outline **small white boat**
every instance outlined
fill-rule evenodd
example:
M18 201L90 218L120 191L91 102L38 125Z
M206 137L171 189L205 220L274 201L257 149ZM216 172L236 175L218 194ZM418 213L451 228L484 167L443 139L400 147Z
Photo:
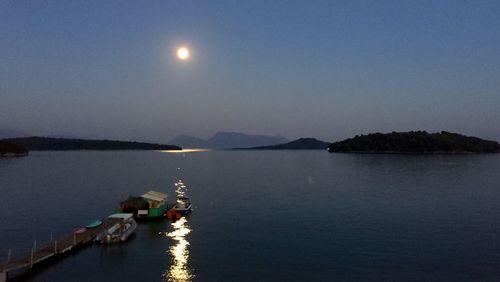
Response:
M192 205L189 197L178 197L176 204L172 207L177 211L178 211L183 214L186 214L191 212L191 209Z
M111 243L117 243L126 241L135 231L137 227L137 224L133 218L133 213L118 213L110 216L107 218L118 219L120 220L105 231L96 237L95 241L106 244Z

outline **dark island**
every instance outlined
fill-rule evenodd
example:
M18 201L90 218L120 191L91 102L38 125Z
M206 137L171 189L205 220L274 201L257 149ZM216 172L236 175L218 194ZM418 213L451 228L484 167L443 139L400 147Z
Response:
M24 156L28 155L28 150L24 147L21 145L12 142L4 141L0 140L0 157L13 156Z
M233 150L326 150L330 144L326 142L321 141L314 138L301 138L287 143L267 146L263 146L247 148L236 148Z
M4 142L12 143L25 148L31 151L58 151L81 150L182 150L182 148L177 146L171 145L154 144L148 143L124 141L102 140L71 139L61 138L36 137L24 137L20 138L14 138L1 140Z
M439 133L428 133L425 131L412 131L410 132L394 132L385 134L377 133L355 136L355 137L331 144L328 149L329 152L358 153L391 153L430 154L441 153L445 154L468 153L500 153L500 145L498 142L485 140L478 138L443 131Z

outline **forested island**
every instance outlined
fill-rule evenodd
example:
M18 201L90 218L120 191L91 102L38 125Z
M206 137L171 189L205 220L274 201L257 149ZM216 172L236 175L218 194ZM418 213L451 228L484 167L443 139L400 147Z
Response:
M352 138L331 144L328 149L329 152L362 153L414 153L418 154L435 153L444 153L448 154L463 153L500 153L500 144L495 141L484 140L476 137L471 137L459 134L442 131L438 133L428 133L425 131L412 131L410 132L395 132L384 134L380 133L376 133L365 135L358 135Z
M14 143L0 140L0 157L11 156L24 156L28 155L28 150L24 147L21 145Z
M326 150L330 144L313 138L302 138L286 143L268 146L263 146L248 148L236 148L233 150Z
M5 139L1 141L17 145L31 151L57 151L80 150L182 150L182 148L174 145L167 145L126 141L102 140L71 139L61 138L37 137L23 137L21 138L15 138Z

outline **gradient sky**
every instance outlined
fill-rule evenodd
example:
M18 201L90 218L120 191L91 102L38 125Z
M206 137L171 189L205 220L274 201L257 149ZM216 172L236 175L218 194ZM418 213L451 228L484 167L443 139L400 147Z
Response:
M362 133L416 130L438 131L443 130L500 140L500 1L170 1L6 1L0 1L0 129L15 129L34 134L165 142L180 133L209 138L215 131L235 131L256 134L282 135L289 138L314 137L328 141L334 141ZM179 62L175 56L175 49L183 43L191 48L192 56L190 62Z

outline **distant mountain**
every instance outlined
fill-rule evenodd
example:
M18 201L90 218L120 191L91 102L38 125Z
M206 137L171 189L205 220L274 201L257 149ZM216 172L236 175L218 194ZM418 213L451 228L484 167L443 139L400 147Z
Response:
M326 142L321 141L314 138L301 138L287 143L275 145L267 146L262 146L258 147L248 148L250 150L326 150L330 144Z
M466 136L460 134L447 132L443 131L439 133L428 133L424 131L412 131L410 132L394 132L385 134L379 133L358 136L338 142L334 143L329 146L329 152L366 153L461 153L500 153L500 145L498 142L485 140L479 138Z
M97 140L75 139L54 138L44 137L24 137L20 138L12 138L1 140L3 141L19 145L29 150L39 151L52 150L58 151L73 150L181 150L179 146L146 143L140 142L117 141L107 140Z
M279 136L252 135L234 132L218 132L207 140L195 137L183 135L178 136L171 140L170 143L179 145L185 148L191 147L192 148L202 148L221 149L242 148L246 148L260 146L266 146L279 144L289 142L289 140L283 137Z
M250 135L241 133L231 132L217 132L216 134L206 141L208 148L222 149L241 148L247 148L259 146L266 146L279 144L289 142L286 138L279 136L254 135Z
M0 139L11 138L26 137L31 136L24 132L16 130L10 130L0 129Z
M186 135L181 135L176 137L169 141L170 144L175 144L184 148L207 148L207 145L205 140L200 138L195 137Z

